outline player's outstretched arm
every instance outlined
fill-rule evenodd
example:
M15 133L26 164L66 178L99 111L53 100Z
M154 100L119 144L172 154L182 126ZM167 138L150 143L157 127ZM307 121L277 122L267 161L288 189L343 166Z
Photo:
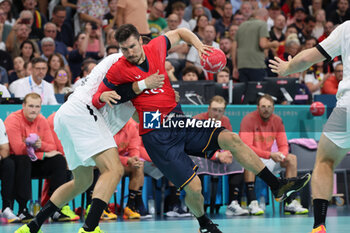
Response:
M323 54L320 53L318 49L315 47L308 49L304 50L298 54L292 59L290 56L288 59L288 61L284 61L278 57L275 57L275 60L269 60L269 67L271 68L272 72L276 73L281 76L286 76L290 74L303 71L307 69L314 64L322 61L326 59Z
M201 57L202 59L202 54L210 55L208 53L208 51L210 51L212 47L207 45L203 44L195 34L191 31L185 28L178 28L180 29L173 30L166 33L165 34L170 41L171 44L175 44L177 42L182 39L183 40L189 44L193 45L198 51L200 59Z

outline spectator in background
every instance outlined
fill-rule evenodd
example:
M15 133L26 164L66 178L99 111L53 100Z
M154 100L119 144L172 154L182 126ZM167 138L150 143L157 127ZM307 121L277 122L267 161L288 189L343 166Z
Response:
M183 69L182 74L182 80L185 81L197 81L199 80L199 76L198 69L196 67L192 65L193 66L188 66Z
M276 175L280 172L282 168L286 168L286 178L297 177L297 159L295 155L289 153L288 143L284 126L280 117L274 114L274 101L270 95L265 95L260 97L257 104L257 110L244 116L241 122L239 135L244 143L248 145L260 158L269 170ZM254 215L259 215L265 212L260 208L256 199L255 188L255 175L246 169L244 172L247 195L248 202L247 202L250 213ZM308 210L302 207L300 203L295 198L295 194L293 194L286 199L285 212L296 214L307 214ZM272 148L275 141L277 145L277 151L273 151Z
M244 16L243 15L243 14L238 11L239 12L235 12L237 13L233 15L233 20L232 24L235 25L240 26L245 20Z
M187 56L187 59L186 66L194 65L198 70L199 75L204 77L207 80L213 80L213 77L212 73L209 73L205 71L202 67L200 63L200 58L197 51L194 46L192 46ZM215 28L213 25L207 25L204 30L203 44L211 46L218 49L219 49L219 44L214 41L216 35Z
M53 10L51 22L55 24L57 28L56 40L62 42L66 45L69 52L72 50L74 41L74 30L71 24L69 21L65 21L66 15L67 15L65 6L60 5L56 5Z
M82 22L82 23L93 22L99 27L103 27L103 19L104 15L108 13L109 9L108 8L108 4L107 0L98 0L94 1L84 0L78 0L77 5L78 6L77 11L79 15L79 17Z
M23 58L19 56L13 59L14 67L14 71L10 73L9 78L8 76L9 81L9 85L13 82L17 80L25 77L26 76L25 73L24 65L25 63Z
M329 20L333 22L334 25L337 25L342 23L350 19L349 1L347 0L337 0L337 9L330 13L330 15Z
M270 31L269 30L270 40L272 41L277 40L275 41L281 42L285 40L285 36L283 31L284 31L286 24L286 18L281 14L279 15L277 15L274 20L274 27L273 25Z
M0 84L4 85L4 86L8 87L9 82L8 79L8 75L6 69L0 66Z
M321 42L329 36L332 31L333 31L335 27L332 21L327 21L325 24L324 28L324 32L323 35L318 38L318 42L320 43Z
M5 51L0 49L0 58L1 56L0 62L0 66L1 66L7 70L7 72L11 72L13 69L13 63L12 59L13 60L11 56L8 52Z
M177 1L172 4L172 13L176 14L180 20L180 25L179 23L178 28L186 28L190 30L191 30L190 27L189 23L183 18L184 16L184 12L186 7L185 3L184 3L180 1Z
M323 71L323 62L319 62L321 63L316 63L315 65L311 67L306 71L304 72L303 77L304 75L303 80L305 84L309 90L312 94L312 96L316 95L317 94L321 94L321 89L324 85L325 81L329 78L330 74L324 74Z
M193 31L202 42L205 37L204 33L205 29L206 26L209 25L209 21L207 16L206 15L202 15L197 18L197 21L196 26L193 30Z
M57 52L61 54L62 56L66 58L68 56L68 52L67 47L63 42L59 41L56 39L57 35L57 27L54 23L50 22L49 22L44 25L44 35L45 37L49 37L53 39L55 43L55 52Z
M203 6L203 0L190 0L190 4L185 8L183 19L184 17L184 20L189 21L192 17L192 11L193 7L197 4L202 4ZM204 14L208 17L208 21L210 21L212 20L212 16L210 10L208 8L204 7Z
M61 0L61 3L64 8L65 6L66 11L66 15L65 20L69 21L73 18L75 13L76 13L77 8L77 4L78 0ZM58 6L60 5L55 5Z
M267 21L268 27L269 32L271 29L275 24L276 19L279 15L283 15L280 13L282 12L281 9L280 5L276 2L271 2L270 6L268 8L269 17ZM286 19L285 20L286 22Z
M226 67L230 70L230 74L231 74L233 70L233 66L231 57L232 45L232 40L228 37L222 37L219 44L220 49L223 51L226 56Z
M120 52L119 51L119 46L113 45L109 45L108 47L107 45L106 52L106 56L108 56L112 54Z
M32 75L18 80L12 83L9 88L10 92L16 97L24 97L28 94L34 92L42 96L40 101L44 105L56 105L57 103L54 93L52 84L49 83L43 80L46 74L48 69L47 62L43 58L39 57L32 60Z
M32 63L30 60L29 62L25 62L24 66L25 72L25 77L33 75L32 74Z
M16 163L15 178L15 196L19 206L19 213L18 215L22 222L29 222L33 217L28 211L27 204L31 197L31 177L50 177L51 183L49 193L52 194L54 190L66 182L66 174L67 164L65 158L58 152L46 118L40 114L41 108L41 98L39 94L35 93L31 93L26 95L23 102L22 109L12 113L5 119L5 125L9 140L11 159ZM52 217L59 219L63 214L57 213ZM36 139L32 139L34 134Z
M104 55L104 51L101 53L91 52L87 52L87 46L89 37L87 34L80 32L76 37L74 50L70 52L68 58L70 69L72 73L72 83L74 83L81 72L81 67L84 60L88 58L92 58L96 60L97 60L101 59Z
M12 26L8 24L4 23L6 22L6 15L5 11L1 8L0 9L0 50L6 50L6 43L5 45L8 36L12 28Z
M317 15L317 12L320 10L322 10L322 0L312 0L311 3L312 4L308 6L309 15L314 16L316 19Z
M192 30L193 31L197 24L197 22L198 18L202 15L205 15L204 8L202 4L198 3L199 4L195 4L192 10L192 17L188 22L190 26L190 30Z
M116 29L117 25L116 23L117 19L117 4L118 0L108 0L109 13L108 11L108 13L104 15L102 26L103 29L106 34L110 29Z
M318 42L316 38L311 36L311 37L306 38L305 45L304 43L303 49L308 49L314 47L318 44Z
M233 20L232 7L231 3L227 2L224 5L224 12L222 18L217 20L214 25L216 30L217 36L216 35L217 41L220 41L220 38L227 37L229 34L229 28L232 23Z
M277 56L281 58L282 58L285 51L285 40L281 42L280 42L279 46L277 50ZM288 25L285 34L285 38L286 38L291 34L297 34L297 30L295 26L291 25Z
M4 10L5 16L5 24L12 26L14 25L15 21L16 21L14 16L14 12L12 8L12 1L10 0L4 0L0 2L0 8Z
M230 73L231 73L229 69L226 66L224 69L220 71L216 74L215 75L215 80L216 82L221 84L225 83L225 84L229 83L230 77Z
M326 22L326 15L325 10L321 9L315 12L315 17L316 21L315 26L311 35L316 38L318 38L323 35L324 31L324 29ZM318 1L320 0L315 0Z
M23 5L23 9L31 12L33 21L29 24L31 27L31 33L30 37L31 39L40 40L43 38L43 26L46 24L47 20L45 16L37 10L36 9L37 4L37 0L22 0ZM22 18L21 15L20 18Z
M90 74L92 70L97 64L96 60L92 59L93 58L89 58L85 60L84 60L82 64L82 72L80 76L81 77L78 77L74 83L73 88L74 89L81 85L86 81L86 77Z
M224 13L224 6L226 1L224 0L213 0L214 5L214 9L211 10L211 12L213 19L218 20L223 17Z
M31 29L27 24L21 24L19 20L17 20L10 33L7 39L6 44L7 51L12 54L10 55L13 57L15 57L20 55L20 45L25 41L29 39L29 36ZM37 49L34 50L38 51Z
M165 19L162 16L164 11L164 7L163 3L159 1L155 1L152 6L151 9L151 11L148 17L148 23L152 38L154 38L160 35L163 30L167 27L167 23Z
M266 21L268 17L268 12L264 7L256 11L256 15L243 23L239 28L236 34L236 41L233 42L232 54L233 66L233 78L241 82L256 81L261 81L266 76L266 72L265 57L264 49L276 48L280 45L278 41L268 41L269 35L267 29L267 25Z
M301 32L302 33L298 33L298 37L301 44L305 44L306 38L311 37L312 35L313 30L315 27L316 23L316 19L312 16L307 16L304 21L304 26Z
M117 7L117 25L118 27L124 24L133 24L137 29L141 35L145 35L146 36L151 37L150 32L151 34L147 20L147 2L143 0L135 0L131 1L127 0L118 0Z
M20 46L20 52L19 56L23 58L25 62L27 62L31 61L33 57L39 56L39 54L36 54L36 48L34 42L33 42L30 40L26 40L22 42Z
M343 64L340 62L339 62L335 64L334 75L331 75L324 83L321 89L321 93L324 94L329 94L336 95L338 88L339 82L342 81L343 77Z
M13 191L15 184L15 162L9 158L9 142L4 123L0 118L0 171L1 187L2 209L2 217L7 219L7 223L15 223L20 221L19 217L14 214L13 211L14 208L13 203L14 198L13 195Z
M252 4L248 1L244 1L244 3L243 1L240 7L240 12L243 16L245 22L246 21L250 19L250 18L253 14L253 8Z
M169 78L171 82L175 81L179 81L178 80L177 76L175 76L175 69L173 65L168 61L165 61L165 69Z
M297 34L291 33L293 34L288 35L285 42L285 50L281 59L287 61L289 56L291 56L293 57L299 53L301 49L300 41L299 40Z
M48 57L48 71L44 79L46 81L50 83L52 83L57 72L60 68L64 68L64 62L61 55L58 53L54 53Z
M71 81L69 75L69 74L65 68L61 67L56 71L53 81L54 94L66 94L73 91L73 89L71 86Z
M297 30L297 34L302 33L302 31L304 27L304 21L307 15L305 9L302 7L297 7L299 8L295 8L294 13L294 23L290 25L292 25L295 26ZM288 23L287 21L287 25L289 25Z
M89 52L99 52L104 53L104 49L105 51L102 35L102 31L101 27L97 26L94 22L87 22L85 25L85 29L84 31L85 33L88 37L88 43L86 51Z
M106 46L108 46L112 45L120 47L119 46L119 45L117 41L115 39L115 34L116 30L112 29L111 29L107 32L106 37Z

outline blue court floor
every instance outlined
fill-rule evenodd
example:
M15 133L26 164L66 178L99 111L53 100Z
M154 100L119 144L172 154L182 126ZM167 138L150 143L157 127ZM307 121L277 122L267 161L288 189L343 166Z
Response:
M253 216L237 217L227 218L222 211L214 218L214 222L219 224L221 230L225 233L310 233L313 222L313 218L311 215L307 216L291 216L273 217L268 214L264 216ZM102 230L108 233L161 233L194 233L198 232L198 223L193 217L181 220L175 219L158 219L130 221L124 221L102 222L100 225ZM327 219L327 233L346 233L350 232L350 210L345 207L330 207L329 211L329 215ZM44 233L76 233L82 225L81 221L76 223L60 223L44 224L42 228ZM21 225L17 224L0 225L0 233L6 233L13 232Z

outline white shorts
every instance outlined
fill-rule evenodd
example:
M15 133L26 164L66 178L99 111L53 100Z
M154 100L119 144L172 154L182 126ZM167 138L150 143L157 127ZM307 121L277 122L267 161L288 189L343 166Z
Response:
M323 130L323 134L335 144L339 147L345 149L350 148L350 93L347 93L339 99L337 103L337 107L333 109L333 110L325 125Z
M264 164L275 176L279 174L282 170L282 166L281 168L280 163L276 163L273 159L266 159L260 158L261 160Z
M54 121L54 129L62 144L67 161L69 169L73 170L79 166L94 166L96 165L94 161L91 157L101 152L110 148L117 147L112 134L108 128L106 123L100 112L95 107L87 105L75 98L69 98L69 100L60 107L55 116Z

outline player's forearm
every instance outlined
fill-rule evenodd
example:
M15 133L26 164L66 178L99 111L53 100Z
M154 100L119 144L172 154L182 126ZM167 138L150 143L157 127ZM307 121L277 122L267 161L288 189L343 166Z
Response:
M322 61L326 59L315 47L314 48L308 49L303 51L299 53L290 61L288 66L286 70L286 74L284 75L288 75L294 73L303 71L307 69L314 64Z
M180 38L178 39L181 39L189 44L193 45L197 50L199 50L198 49L202 43L196 35L191 31L185 28L181 28L176 30L177 31Z
M0 153L1 159L3 159L9 156L9 144L7 143L5 144L0 145Z

